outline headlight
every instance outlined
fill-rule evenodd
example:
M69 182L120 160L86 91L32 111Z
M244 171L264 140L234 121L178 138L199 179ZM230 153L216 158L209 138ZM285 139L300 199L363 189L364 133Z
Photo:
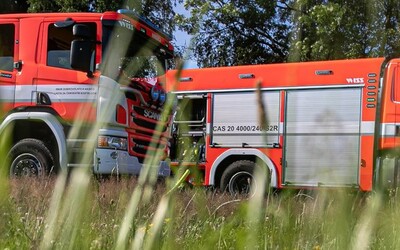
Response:
M98 148L110 148L120 150L127 150L127 140L126 138L107 136L98 136Z
M166 99L166 93L163 91L160 92L159 101L160 105L163 105L165 103Z
M154 85L151 89L150 93L151 97L151 98L153 101L157 101L160 95L160 93L159 89L157 89Z

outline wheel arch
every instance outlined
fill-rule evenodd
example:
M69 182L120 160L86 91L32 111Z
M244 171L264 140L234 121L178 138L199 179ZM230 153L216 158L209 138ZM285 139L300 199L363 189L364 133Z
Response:
M221 179L223 172L226 168L228 166L232 163L239 160L250 160L256 162L260 160L268 167L271 173L271 187L277 187L277 171L275 165L271 160L271 159L258 149L229 149L217 157L217 158L212 164L209 176L209 184L213 186L218 186L219 184L217 180Z
M27 130L22 133L15 133L13 132L10 138L12 143L28 137L38 139L45 142L44 139L46 139L50 150L61 169L66 169L67 165L67 153L66 140L63 127L57 118L52 114L45 112L18 112L9 114L3 121L0 126L0 135L4 133L6 130L15 128L20 130L28 126L33 126L35 133L30 132Z

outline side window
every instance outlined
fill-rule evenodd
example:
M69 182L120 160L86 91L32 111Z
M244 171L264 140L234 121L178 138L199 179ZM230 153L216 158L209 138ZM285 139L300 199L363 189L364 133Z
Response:
M12 71L13 70L14 52L14 46L15 28L13 24L2 24L0 27L0 70L8 71Z
M74 39L78 39L73 35L73 25L66 27L57 27L53 25L49 25L48 32L47 60L47 65L49 66L68 69L71 69L70 58L70 53L71 43ZM94 41L96 37L96 23L82 23L87 25L91 33Z
M400 69L400 64L398 64L398 67L396 69L396 76L392 83L393 84L392 88L393 94L393 100L396 102L400 102Z

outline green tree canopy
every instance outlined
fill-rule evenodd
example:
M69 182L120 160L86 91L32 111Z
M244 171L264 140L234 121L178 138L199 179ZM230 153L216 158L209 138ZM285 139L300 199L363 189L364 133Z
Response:
M186 0L185 7L192 12L188 18L182 15L177 16L179 27L193 36L193 53L197 59L198 65L203 66L234 65L243 64L253 64L282 61L287 57L288 47L288 34L290 25L287 21L290 13L285 9L276 8L276 2L272 1L258 0L212 0L208 1L194 0Z
M135 0L55 0L51 1L47 0L26 0L29 6L28 11L31 12L86 12L90 9L97 12L114 11L123 8L128 8L134 10L154 23L165 31L172 34L175 27L174 17L175 13L173 8L178 0L143 0L139 1Z
M26 0L1 0L0 3L0 13L17 13L26 12L28 8L28 4Z
M400 48L399 45L400 40L399 19L400 2L396 0L366 0L362 1L354 0L333 0L329 1L315 0L304 0L300 1L292 1L289 7L293 9L293 13L292 18L293 28L291 32L291 48L288 60L293 61L326 60L335 59L387 56L392 56L398 53Z
M32 12L36 13L41 12L68 12L87 11L88 9L88 1L86 0L75 1L69 0L55 0L51 1L39 0L27 0L27 1L29 5L28 12Z
M397 55L400 50L400 38L399 21L400 1L396 0L285 0L275 1L253 0L211 0L206 2L198 0L185 0L185 8L191 12L190 17L176 16L180 28L193 36L192 52L200 66L212 66L254 64L273 62L323 60Z

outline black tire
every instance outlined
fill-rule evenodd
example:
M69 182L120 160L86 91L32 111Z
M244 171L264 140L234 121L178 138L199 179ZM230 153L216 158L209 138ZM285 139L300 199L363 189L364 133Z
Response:
M220 189L224 192L228 192L232 195L242 194L249 195L253 195L257 187L257 183L255 183L255 179L253 175L255 170L258 166L255 162L248 160L240 160L232 163L226 168L222 175L220 183ZM269 182L270 178L269 174L269 170L265 172L268 174L267 178L267 184L266 188L269 189Z
M37 177L46 176L54 171L54 160L52 154L46 146L42 141L36 139L28 138L20 141L13 146L9 152L7 156L7 161L10 167L10 177L29 176L33 176Z

